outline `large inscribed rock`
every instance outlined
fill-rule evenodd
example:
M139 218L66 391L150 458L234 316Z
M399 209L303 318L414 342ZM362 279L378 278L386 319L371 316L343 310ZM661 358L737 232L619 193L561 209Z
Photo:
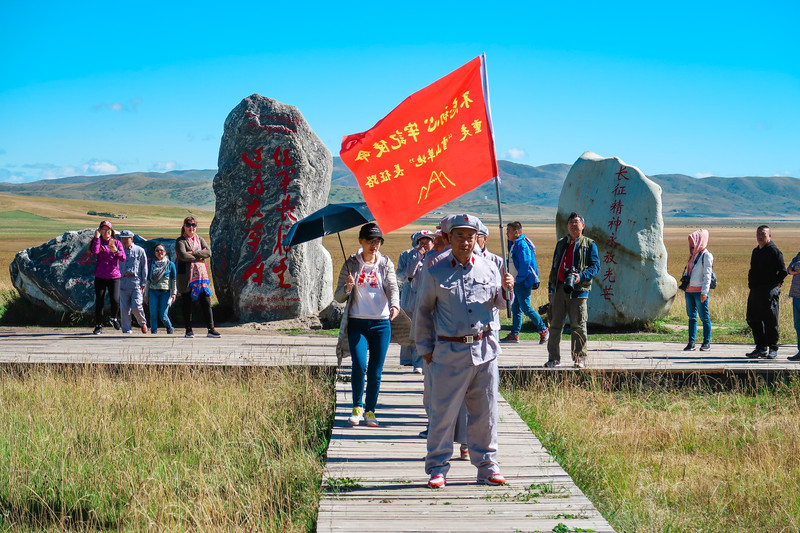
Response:
M69 231L41 245L23 250L17 253L9 268L12 283L22 296L39 306L59 312L93 313L95 300L94 285L94 274L97 257L89 251L89 245L94 235L95 229L85 229L80 231ZM159 243L165 246L168 256L174 261L175 239L160 239L146 240L134 234L134 243L144 248L148 258L152 260L154 247Z
M596 241L601 263L600 272L594 279L588 302L588 321L592 324L607 326L629 325L637 321L649 321L668 314L677 292L677 282L667 271L667 254L663 238L663 224L660 186L651 181L637 168L626 164L618 158L604 158L588 150L573 165L565 181L561 192L556 219L557 238L567 235L567 217L574 211L584 215L586 224L584 234Z
M212 253L211 264L215 290L220 303L231 307L240 319L248 321L270 321L301 317L318 312L332 300L332 260L319 239L289 248L282 245L283 238L294 223L326 205L331 182L332 158L329 151L311 129L297 108L254 94L242 101L227 117L220 149L217 173L213 182L216 199L216 211L210 230Z

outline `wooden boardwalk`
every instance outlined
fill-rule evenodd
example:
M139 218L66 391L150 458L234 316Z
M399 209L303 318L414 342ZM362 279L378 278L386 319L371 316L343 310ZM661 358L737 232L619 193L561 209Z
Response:
M475 482L476 471L468 461L453 460L446 487L436 492L427 488L424 470L425 440L418 437L426 422L421 399L422 377L399 365L399 346L389 347L378 409L379 428L351 427L345 422L350 410L350 385L342 380L337 383L336 421L329 449L325 478L327 489L319 508L318 531L383 531L550 531L561 522L571 530L613 531L609 525L558 464L549 455L515 412L503 401L500 406L499 455L501 470L510 482L508 487L479 486ZM144 364L242 366L305 365L335 367L335 337L268 334L240 327L220 328L223 337L216 340L200 336L188 340L181 335L121 334L110 329L98 337L83 329L0 328L0 363ZM777 360L750 360L743 356L752 346L713 344L710 352L682 352L684 344L653 342L615 342L589 340L588 369L597 371L691 373L800 371L800 365L785 359L796 352L794 345L782 347ZM532 342L504 345L499 362L502 370L573 371L567 360L561 370L540 369L547 358L546 346ZM569 340L565 335L561 353L569 354ZM349 366L339 370L341 376L349 376Z
M350 384L342 381L338 382L336 421L329 448L324 482L328 488L320 503L317 532L411 532L434 531L477 532L551 531L559 524L566 524L571 532L577 528L605 532L614 531L566 473L550 456L520 418L504 400L500 402L499 455L501 470L510 483L504 487L481 486L476 483L476 469L469 462L458 459L458 444L445 489L428 490L424 464L426 441L417 436L425 428L426 419L422 404L422 375L410 373L408 367L393 366L385 367L377 414L380 427L351 426L345 422L350 413ZM343 368L342 372L349 376L349 369Z

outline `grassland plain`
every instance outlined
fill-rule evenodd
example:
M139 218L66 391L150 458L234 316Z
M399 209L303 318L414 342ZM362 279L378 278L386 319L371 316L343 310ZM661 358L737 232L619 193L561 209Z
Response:
M0 369L0 530L31 531L145 531L313 531L318 507L321 474L334 410L333 377L307 368L265 368L235 369L172 367L85 367L30 366Z
M800 404L800 387L797 383L753 390L715 391L699 385L682 389L636 386L621 390L599 379L504 383L504 394L618 531L798 531L800 511L800 430L796 414ZM254 515L279 529L287 522L283 510L266 503L258 512L247 499L212 498L214 487L226 486L219 493L234 494L222 467L213 471L226 482L213 483L201 478L170 477L188 498L164 499L166 482L148 479L138 485L131 484L141 470L128 458L106 469L113 480L106 482L102 498L87 464L121 452L113 447L97 447L84 430L74 442L49 432L51 424L61 434L79 434L74 428L87 428L85 418L104 418L103 427L93 427L96 439L120 443L112 436L121 432L113 423L120 409L108 416L106 404L116 396L96 393L111 386L97 381L109 379L90 372L83 377L49 372L44 378L30 372L25 379L8 373L5 379L17 380L16 388L2 384L3 406L28 393L30 398L4 426L4 438L14 438L18 448L3 446L0 458L18 458L29 437L41 433L38 454L53 456L59 470L44 475L49 484L42 485L23 461L15 467L30 472L15 485L16 494L30 494L17 508L16 524L27 530L71 528L83 516L91 527L114 526L122 515L126 529L227 529ZM89 209L131 213L131 219L119 223L149 238L174 235L186 210L85 202L0 196L0 253L0 287L10 291L7 264L18 249L40 244L66 230L97 226L99 218L84 215ZM687 235L698 227L709 227L719 286L712 295L711 309L715 341L752 342L744 320L747 269L758 221L740 223L670 223L665 230L669 273L678 278L688 257ZM173 427L156 431L148 429L158 418L171 413L172 394L183 387L158 384L148 399L168 414L154 414L143 406L133 410L125 423L147 429L117 447L159 448L159 433L181 433ZM685 306L680 293L669 316L639 332L590 332L592 339L642 337L657 340L685 341ZM194 438L203 442L198 455L225 457L225 445L238 430L232 422L216 426L205 420L193 420ZM46 419L36 431L25 423L63 408L50 400L76 396L95 409L60 425ZM536 244L540 266L548 264L556 241L552 225L526 222L525 231ZM800 248L798 223L773 225L773 237L788 259ZM433 223L408 227L387 236L383 251L395 259L409 244L409 234ZM305 405L320 403L330 417L332 393L312 380L296 390L322 391L292 400ZM790 307L782 300L781 342L795 343ZM324 238L337 274L344 260L336 235ZM59 514L47 511L42 501L54 508L54 495L72 494L74 503ZM270 430L289 435L297 424L289 415L278 415ZM68 393L49 392L33 384L63 381L77 389ZM102 525L88 505L93 502L111 509L111 502L130 502L104 515ZM358 249L356 228L341 234L347 255ZM490 249L500 254L501 233L495 222L487 222L491 230ZM312 529L306 514L289 520L297 530ZM197 213L205 236L213 213ZM318 494L320 479L310 476L302 482ZM541 289L533 294L534 305L545 303L547 297ZM118 397L131 397L130 384L119 388ZM82 475L65 478L60 472L78 470ZM253 433L253 448L266 437ZM527 322L522 335L533 335ZM185 410L170 424L179 425ZM279 482L275 491L291 490ZM173 472L165 466L149 470ZM9 500L0 499L5 513ZM36 456L25 459L36 466Z

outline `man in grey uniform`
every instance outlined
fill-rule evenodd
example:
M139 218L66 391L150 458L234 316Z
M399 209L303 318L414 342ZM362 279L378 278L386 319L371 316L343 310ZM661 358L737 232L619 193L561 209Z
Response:
M134 233L129 230L124 230L118 234L125 250L126 260L118 265L121 273L120 294L120 312L122 333L127 334L132 333L132 324L131 313L135 316L142 333L147 333L147 325L143 307L143 295L148 274L148 267L146 253L142 247L134 244Z
M418 351L429 364L425 371L430 371L433 385L431 389L429 426L425 470L431 476L427 486L434 488L444 487L452 453L454 428L462 403L466 403L468 414L467 438L471 463L478 469L477 479L480 484L501 485L506 483L497 463L498 381L497 355L501 352L496 332L500 330L498 310L507 307L502 288L513 288L514 278L509 274L502 276L493 263L473 253L481 221L476 217L464 214L455 216L449 223L451 250L427 271L423 277L417 300L415 338Z

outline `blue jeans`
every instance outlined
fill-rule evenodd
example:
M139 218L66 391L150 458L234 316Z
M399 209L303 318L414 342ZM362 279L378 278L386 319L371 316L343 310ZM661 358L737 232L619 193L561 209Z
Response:
M365 411L374 413L376 406L380 388L382 371L391 336L391 328L389 319L362 319L349 317L348 322L348 338L352 362L351 386L353 397L353 407L364 407ZM363 401L366 375L366 399ZM367 362L367 351L369 351L369 358Z
M689 338L689 343L695 343L697 331L697 317L698 314L703 326L703 336L704 342L710 342L711 338L711 324L709 312L709 306L710 294L703 303L700 300L701 293L694 293L686 292L685 295L687 314L689 318L688 326Z
M797 337L798 350L800 353L800 298L796 297L793 297L793 310L794 326Z
M173 331L173 326L168 316L169 302L171 296L170 291L166 290L163 291L151 289L148 294L150 315L151 329L153 333L157 333L158 320L161 319L168 332Z
M523 313L529 317L533 324L537 332L545 331L546 327L539 314L532 308L530 303L531 297L531 287L525 288L516 284L514 286L514 299L512 305L512 326L510 334L516 336L520 334Z

